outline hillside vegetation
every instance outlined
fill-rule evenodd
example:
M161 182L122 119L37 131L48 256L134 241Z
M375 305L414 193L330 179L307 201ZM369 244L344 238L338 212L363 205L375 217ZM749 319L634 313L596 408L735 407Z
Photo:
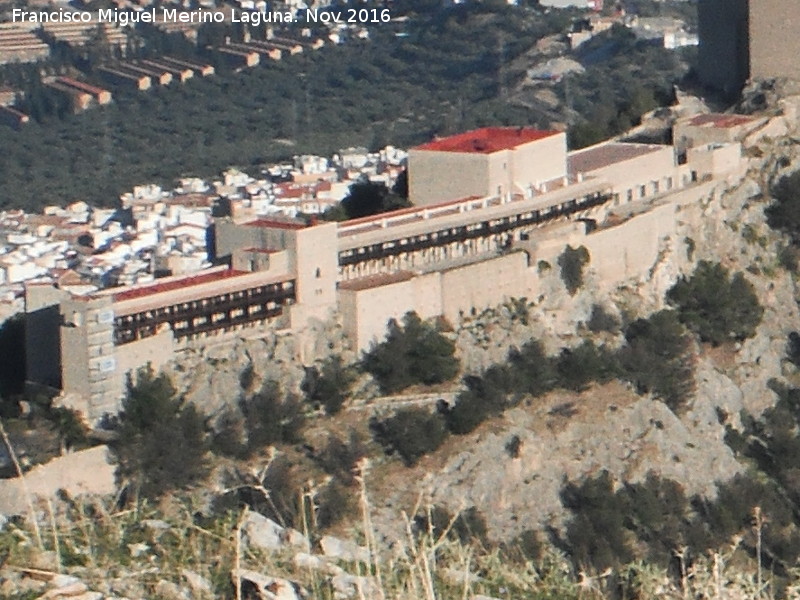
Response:
M114 90L114 104L71 116L55 93L41 85L40 67L0 67L0 82L24 88L28 98L23 105L38 121L18 132L3 130L4 152L0 160L0 208L22 208L35 211L45 205L81 199L100 205L114 205L120 193L149 181L169 185L180 175L214 176L233 164L257 173L261 165L301 153L328 154L353 145L376 149L390 143L405 148L432 138L485 125L524 125L549 127L558 122L582 124L573 137L578 146L620 131L657 103L670 100L672 85L686 70L676 55L661 48L635 42L625 31L597 37L608 60L587 64L586 74L572 76L554 89L561 99L569 91L568 103L576 113L532 107L512 93L525 77L526 54L543 37L564 31L573 12L487 4L443 8L419 2L397 8L412 16L401 33L394 24L372 28L369 40L351 40L340 46L331 45L241 72L231 72L201 43L241 36L242 31L203 29L199 50L151 31L140 32L148 44L138 53L147 54L159 49L215 63L221 72L210 78L196 78L183 85L137 93ZM93 65L109 59L101 54L87 62L81 55L59 54L42 69L53 74L85 70L89 79L102 84L92 73ZM255 39L264 37L263 30L252 33Z

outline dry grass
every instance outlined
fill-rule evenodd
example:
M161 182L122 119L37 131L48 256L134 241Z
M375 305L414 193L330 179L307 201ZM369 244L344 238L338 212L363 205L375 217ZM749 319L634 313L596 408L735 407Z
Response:
M114 510L112 501L65 502L39 519L42 548L36 540L33 526L8 524L0 536L0 556L5 556L2 572L37 567L36 576L61 571L76 575L93 590L135 598L157 598L158 582L169 581L186 587L182 573L186 568L206 578L213 586L213 598L242 598L242 590L230 576L240 568L297 581L313 599L333 600L335 596L328 574L294 566L292 553L266 554L242 544L240 530L244 512L233 513L204 522L195 518L195 507L187 500L167 519L162 511L146 506L128 510ZM391 551L380 544L373 530L368 461L359 464L358 486L361 514L359 522L354 524L360 542L370 550L370 560L362 563L338 563L349 574L369 577L374 587L355 596L361 600L468 600L478 593L499 598L526 598L536 600L609 598L611 589L623 580L636 598L739 600L775 597L768 576L730 565L739 543L686 565L684 578L678 582L663 570L639 561L614 572L595 574L573 571L566 557L549 548L540 561L511 560L499 550L455 543L446 536L453 523L440 534L414 531L408 514L397 515L405 524L406 540ZM788 598L800 598L800 571L789 580ZM145 526L144 520L166 518L170 527L163 530ZM313 541L317 534L310 523L307 534ZM685 564L684 553L678 551L675 556ZM418 503L412 515L424 508Z

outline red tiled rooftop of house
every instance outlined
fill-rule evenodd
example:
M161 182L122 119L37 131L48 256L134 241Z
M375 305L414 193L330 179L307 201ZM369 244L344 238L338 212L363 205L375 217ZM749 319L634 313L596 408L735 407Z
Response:
M56 81L84 91L94 95L97 95L105 93L109 93L107 90L94 86L90 84L67 77L59 77Z
M303 229L307 227L306 223L299 222L275 220L276 219L257 219L252 221L244 223L245 226L267 228L296 230Z
M741 115L712 113L710 114L704 114L693 117L689 122L691 126L702 126L707 125L719 128L730 128L746 124L755 121L753 117Z
M487 127L440 139L413 148L419 150L488 154L502 150L512 149L524 144L559 134L560 132L553 130L543 130L521 127Z
M151 295L228 279L248 274L248 272L231 269L227 269L180 278L138 287L129 288L113 295L114 302L118 302L139 298Z
M242 249L242 252L252 253L271 254L276 253L281 251L280 249L270 248L249 247L251 248L246 248Z

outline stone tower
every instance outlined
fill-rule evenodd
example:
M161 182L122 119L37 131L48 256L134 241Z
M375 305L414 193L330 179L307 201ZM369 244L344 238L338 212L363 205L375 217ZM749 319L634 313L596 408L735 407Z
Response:
M700 45L699 50L698 74L702 84L719 91L728 96L737 95L749 77L750 67L748 0L700 0L698 7Z
M698 74L702 83L729 96L737 95L748 80L778 78L783 77L800 80L800 0L700 0L698 7L700 40Z

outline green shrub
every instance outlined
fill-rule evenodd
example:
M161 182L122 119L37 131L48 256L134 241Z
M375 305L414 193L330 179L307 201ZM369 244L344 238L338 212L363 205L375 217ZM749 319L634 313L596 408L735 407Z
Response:
M349 437L346 442L333 435L330 435L324 448L314 456L315 461L325 472L334 477L346 485L350 485L355 482L354 470L359 460L368 454L367 448L356 431L351 430Z
M766 208L765 212L769 226L788 235L796 242L800 239L800 170L783 177L772 187L771 194L775 201Z
M539 396L553 389L558 382L558 374L552 362L547 356L541 343L536 340L531 340L518 349L513 346L509 351L507 361L508 371L501 374L498 380L505 381L508 391Z
M336 220L355 219L411 206L407 196L403 197L393 190L389 190L384 183L375 182L364 180L350 184L348 193L342 201L324 214L323 218L330 220Z
M696 248L696 244L693 238L689 237L685 237L684 242L686 245L686 252L688 260L692 262Z
M717 345L729 340L740 341L753 336L764 312L751 284L745 279L742 273L737 273L731 278L727 269L718 263L701 261L690 279L683 277L667 292L667 300L677 308L680 319L688 328L698 334L703 341Z
M796 274L800 265L800 249L795 245L781 245L778 250L778 262L782 267L791 273Z
M299 443L302 438L300 433L305 421L302 403L295 397L291 395L283 396L280 387L275 381L266 381L258 393L241 401L240 406L243 414L248 447L251 451L270 445L278 443Z
M486 546L487 540L487 529L485 518L474 506L466 509L453 516L446 508L436 505L414 516L414 531L418 534L425 534L430 535L437 540L444 536L457 541L465 545L475 542Z
M464 435L470 433L491 415L493 411L486 403L480 391L475 389L468 389L459 394L453 407L446 412L446 424L449 431L454 434L459 435Z
M308 507L303 499L306 491L306 479L298 473L288 456L281 454L270 461L260 480L231 478L226 484L227 491L215 498L212 504L212 511L217 514L223 514L238 510L244 506L269 518L285 527L301 528L305 510L308 517Z
M685 405L694 389L693 365L694 361L691 349L691 340L681 324L675 311L665 310L653 314L648 319L639 319L630 324L625 331L627 345L619 350L618 358L622 376L634 384L639 393L652 393L663 400L672 410L677 412Z
M518 435L513 435L505 445L505 450L510 458L519 458L522 446L522 442Z
M206 456L208 447L204 419L193 405L186 405L176 395L175 390L165 374L155 375L150 366L138 370L135 384L129 376L126 397L119 417L118 430L119 436L114 448L119 464L118 475L124 481L128 480L132 493L150 498L157 497L170 490L187 486L205 476L207 472Z
M320 371L313 367L307 371L302 387L308 401L322 405L328 415L333 415L340 411L344 403L349 397L352 386L356 379L355 375L352 369L344 365L341 357L337 355L328 357L323 363Z
M585 265L589 263L590 256L588 251L583 245L575 249L568 245L558 259L558 264L560 268L560 275L570 295L575 295L583 284L583 270Z
M314 497L316 513L315 520L318 527L324 529L331 527L341 522L347 517L351 517L357 514L357 503L351 490L338 479L332 478Z
M362 368L374 377L384 393L395 393L415 384L431 385L451 380L457 375L460 367L459 361L455 356L455 344L440 333L433 325L423 322L415 312L409 312L404 317L402 326L393 319L389 321L386 340L373 346L364 356L361 363Z
M792 331L788 336L786 351L787 359L796 367L800 368L800 334L796 331Z
M438 449L447 437L447 432L444 421L440 415L431 413L422 408L406 408L398 411L392 416L383 421L373 420L370 425L377 442L381 444L388 453L397 453L407 466L413 465L423 456Z
M585 340L582 344L573 349L563 349L556 361L556 370L558 374L560 386L575 391L584 391L592 382L605 383L616 377L618 371L614 355L603 348L597 348L591 340Z
M592 311L589 319L587 322L587 326L590 331L594 333L605 332L615 332L619 330L620 322L615 316L610 313L601 305L595 303L592 307Z
M255 373L253 365L251 363L246 365L240 373L239 378L240 387L246 392L250 392L255 380Z
M538 562L542 558L544 547L539 531L529 530L525 530L510 542L501 545L503 557L517 564L524 564L528 562Z
M62 407L49 408L48 418L66 447L71 448L79 447L87 444L89 429L78 412L73 409Z
M233 458L244 459L248 457L250 453L247 442L247 434L243 416L238 412L229 407L224 410L215 423L215 432L212 437L211 450L216 454Z
M599 570L627 563L633 559L634 554L628 539L628 533L625 526L625 519L630 510L627 500L623 495L615 494L611 477L606 470L595 478L588 478L580 484L569 483L562 489L562 504L574 514L567 526L566 536L574 562L581 569L593 568Z

